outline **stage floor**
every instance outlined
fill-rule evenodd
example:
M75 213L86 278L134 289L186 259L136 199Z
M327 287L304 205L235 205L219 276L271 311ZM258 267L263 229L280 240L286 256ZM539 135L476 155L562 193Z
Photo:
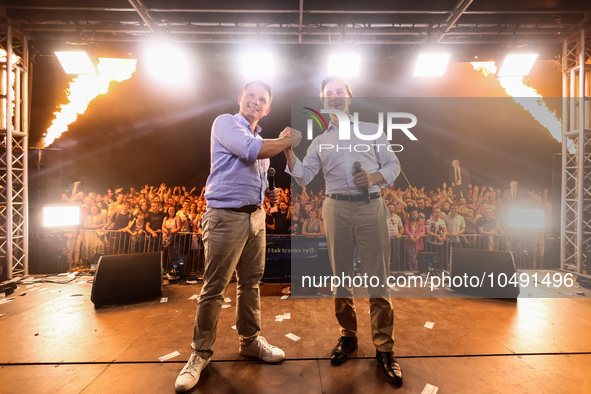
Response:
M591 393L591 300L587 298L550 298L517 300L446 298L394 298L396 354L404 373L404 386L399 389L392 387L378 370L371 338L368 299L358 299L359 348L348 362L338 367L330 365L329 355L339 336L331 298L281 299L284 284L262 284L262 335L285 351L287 359L277 365L268 365L239 356L237 333L233 328L235 313L235 283L228 288L229 307L221 311L213 360L192 392L207 393L371 393L378 392L421 393L427 384L438 387L440 393ZM28 288L21 284L13 294L14 300L0 305L0 393L173 393L176 376L188 358L197 301L188 299L200 291L201 284L171 284L164 287L165 303L159 298L133 304L95 309L90 299L92 276L81 276L67 284L43 283ZM158 358L176 351L181 354L163 363ZM291 313L291 319L276 322L276 315ZM289 333L300 336L297 342L285 337ZM432 329L423 327L427 321L435 323ZM51 279L65 281L65 276Z

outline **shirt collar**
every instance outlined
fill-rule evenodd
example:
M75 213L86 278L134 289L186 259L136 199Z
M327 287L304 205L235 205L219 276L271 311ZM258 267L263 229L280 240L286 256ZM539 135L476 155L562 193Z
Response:
M328 127L326 131L337 130L338 130L338 127L334 124L331 122L330 121ZM351 115L349 115L350 124L354 123L353 122L353 116Z
M239 113L238 113L234 115L236 116L235 117L238 121L240 123L246 127L250 130L252 130L249 123L243 115ZM257 135L261 132L261 128L257 123L257 125L254 131L254 134Z

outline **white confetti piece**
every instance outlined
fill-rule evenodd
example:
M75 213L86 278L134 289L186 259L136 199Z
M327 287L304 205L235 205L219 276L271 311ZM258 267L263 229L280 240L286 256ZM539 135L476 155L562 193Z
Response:
M236 325L234 325L232 326L231 327L232 330L237 330Z
M194 295L190 297L189 296L189 300L194 300L198 299L199 296L198 295Z
M422 392L420 393L423 394L436 394L438 390L438 387L432 385L427 383Z
M159 360L162 362L178 356L181 354L177 351L175 351L173 352L163 356L159 357Z
M284 319L291 319L291 313L284 313L283 316Z
M225 299L224 297L224 302L226 303L230 303L232 302L231 298L226 297Z
M195 280L188 280L184 283L191 284L196 284L199 282Z
M433 322L431 322L427 321L424 326L426 328L431 329L433 328L435 323Z
M168 298L166 297L162 297L160 301L160 303L166 303L168 300Z
M5 313L1 314L0 313L0 317L2 317L6 315Z
M281 300L285 300L289 298L289 295L282 295L284 296L280 297Z
M286 334L285 336L288 338L294 341L299 341L301 338L298 336L294 334L290 333Z
M222 307L222 309L226 309L231 307L231 305L227 304L223 304Z

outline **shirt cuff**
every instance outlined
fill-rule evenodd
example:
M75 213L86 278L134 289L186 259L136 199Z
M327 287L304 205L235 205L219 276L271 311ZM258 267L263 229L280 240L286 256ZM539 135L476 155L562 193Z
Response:
M248 147L247 154L247 158L248 160L253 162L257 159L262 147L263 141L262 139L252 138L252 139Z
M295 162L293 170L290 170L288 165L286 165L286 173L290 174L292 177L297 178L302 178L304 174L304 170L302 162L298 159L296 157L296 162Z
M377 171L381 174L385 182L378 184L382 188L391 186L394 182L396 178L392 173L391 171L388 171L382 168Z

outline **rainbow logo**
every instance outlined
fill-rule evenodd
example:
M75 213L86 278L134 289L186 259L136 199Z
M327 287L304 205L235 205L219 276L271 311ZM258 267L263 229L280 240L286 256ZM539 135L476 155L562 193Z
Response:
M312 112L302 112L305 114L309 116L316 121L322 131L328 129L328 126L325 120L321 114L317 111L311 108L307 107L301 107ZM324 125L324 129L323 130L323 125Z

